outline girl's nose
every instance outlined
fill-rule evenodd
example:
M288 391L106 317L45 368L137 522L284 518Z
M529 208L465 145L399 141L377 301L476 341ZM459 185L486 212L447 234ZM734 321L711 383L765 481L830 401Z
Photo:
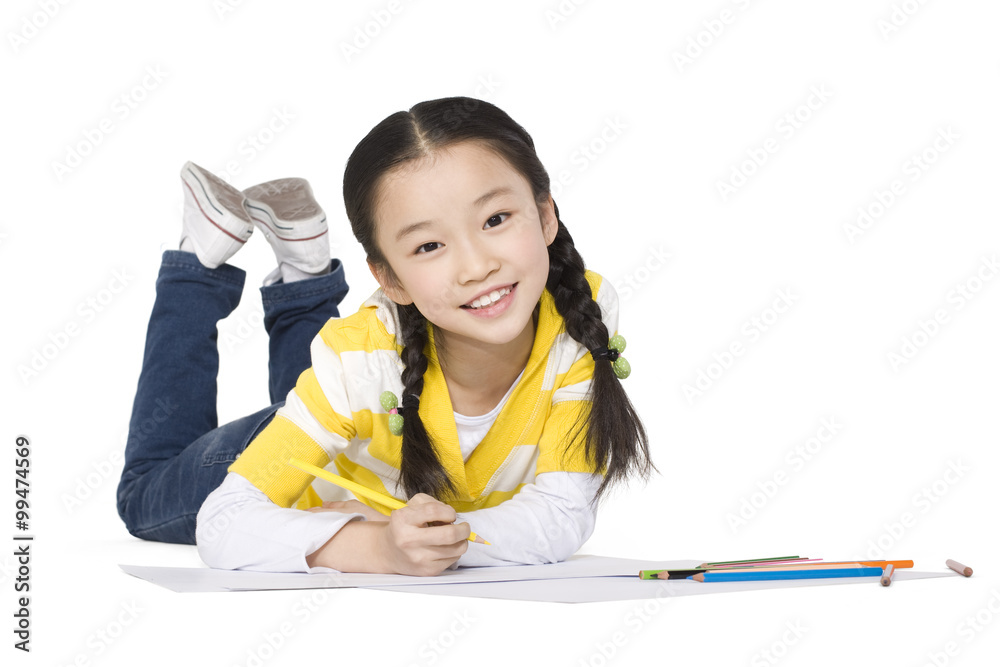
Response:
M486 244L474 241L470 241L459 248L459 266L457 274L457 279L460 284L483 281L499 268L500 264L499 260Z

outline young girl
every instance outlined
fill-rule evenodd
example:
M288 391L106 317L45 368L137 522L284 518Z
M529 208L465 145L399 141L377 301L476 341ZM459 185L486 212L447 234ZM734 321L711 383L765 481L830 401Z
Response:
M592 533L597 500L612 484L650 471L646 433L618 378L628 375L617 327L617 297L612 287L583 263L549 193L549 180L528 133L501 110L481 100L449 98L424 102L382 120L358 145L345 166L344 195L348 218L381 288L352 316L333 320L346 290L340 263L322 252L326 220L302 179L275 181L240 193L192 164L185 167L186 225L181 250L164 253L119 491L119 512L134 536L196 544L211 567L297 572L342 571L434 575L452 566L556 562L572 555ZM271 408L215 429L216 322L236 308L244 273L224 263L249 237L254 225L265 231L280 264L261 288L270 348ZM293 456L408 503L393 512L367 499L356 500L287 463ZM490 545L468 542L473 527Z

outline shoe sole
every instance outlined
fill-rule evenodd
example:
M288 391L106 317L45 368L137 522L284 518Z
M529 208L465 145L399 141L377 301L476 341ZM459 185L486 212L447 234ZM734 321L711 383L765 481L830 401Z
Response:
M320 237L328 232L325 213L312 196L311 188L305 179L297 178L284 178L250 187L242 193L248 200L245 206L249 213L252 224L264 226L268 232L283 241L307 241ZM307 236L296 237L294 233L299 226Z
M242 244L246 243L252 232L253 223L243 206L245 195L209 172L190 162L182 169L182 181L191 193L194 200L204 217L213 225L230 238ZM242 224L228 226L225 224L235 218ZM246 230L245 238L238 235ZM237 226L243 229L230 229Z

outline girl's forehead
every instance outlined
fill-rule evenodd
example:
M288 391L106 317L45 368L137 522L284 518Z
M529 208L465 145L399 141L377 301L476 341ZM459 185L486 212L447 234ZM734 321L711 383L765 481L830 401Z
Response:
M453 204L458 203L454 199L468 200L468 204L487 191L501 187L516 190L524 189L530 193L530 185L503 157L489 148L474 142L467 141L433 151L427 155L400 165L385 174L379 185L376 206L383 215L401 207L409 208L415 205L423 207L443 203L446 198Z
M404 163L387 173L386 181L427 178L433 178L436 173L454 171L473 173L507 172L514 171L503 157L489 147L475 141L466 141L435 149L421 157Z

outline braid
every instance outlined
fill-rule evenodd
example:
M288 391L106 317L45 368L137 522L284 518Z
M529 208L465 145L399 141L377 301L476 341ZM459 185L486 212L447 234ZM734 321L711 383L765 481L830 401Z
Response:
M400 472L400 481L408 497L422 492L440 499L446 492L454 493L454 485L436 455L434 447L416 408L423 389L424 382L423 377L428 365L424 350L428 340L427 321L415 306L411 304L397 307L399 317L401 339L405 345L401 353L401 358L405 366L402 376L404 387L401 403L404 412Z
M595 500L600 498L606 489L636 473L645 479L654 467L650 461L647 435L635 409L614 373L611 363L596 362L592 378L590 413L586 423L585 455L595 471L604 471L604 478ZM549 248L550 269L546 286L553 297L556 308L564 320L567 333L588 350L607 348L610 335L602 319L600 307L593 298L591 288L585 276L585 265L566 226L558 218L558 208L554 207L559 229ZM579 423L569 442L574 442L584 426Z

